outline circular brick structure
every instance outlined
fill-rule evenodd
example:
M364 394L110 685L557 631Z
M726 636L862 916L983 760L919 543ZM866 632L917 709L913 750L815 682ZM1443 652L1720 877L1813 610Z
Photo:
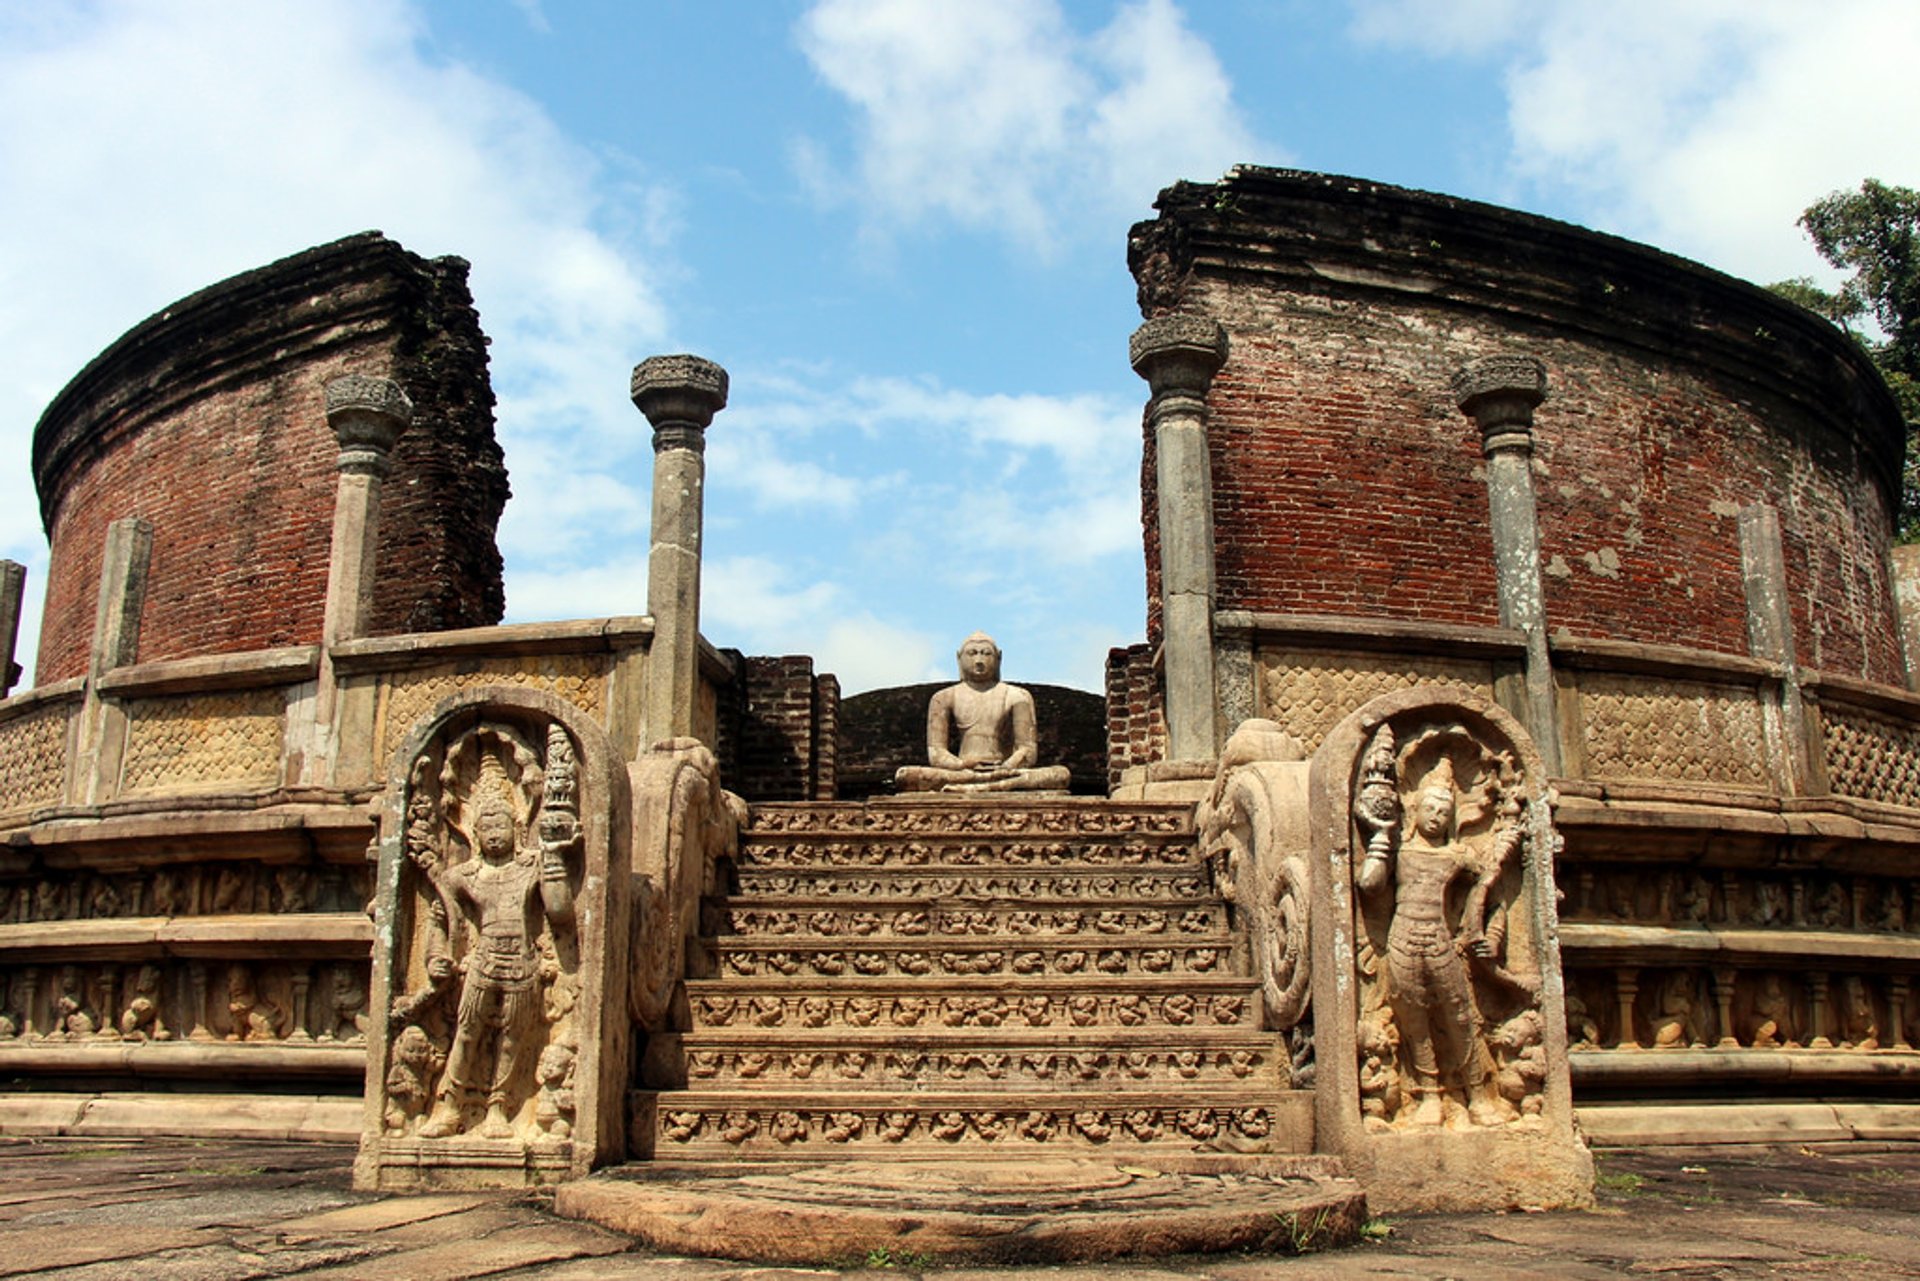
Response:
M1739 527L1741 510L1763 504L1778 514L1796 657L1804 667L1896 686L1905 684L1887 565L1906 430L1892 399L1859 346L1826 321L1760 288L1643 245L1511 210L1344 177L1241 167L1215 185L1177 184L1161 194L1158 218L1133 229L1129 254L1146 317L1217 321L1228 333L1228 354L1208 393L1218 609L1491 627L1499 622L1482 441L1452 382L1475 359L1527 355L1545 365L1547 394L1533 416L1532 444L1545 615L1555 635L1655 643L1744 656L1749 646ZM1148 540L1150 637L1159 637L1160 563L1151 439L1143 511Z
M316 248L212 286L139 323L82 370L47 408L34 433L32 463L52 552L36 679L41 685L86 671L107 527L123 517L150 521L154 537L136 654L140 662L312 643L321 639L339 446L325 416L324 385L344 374L393 378L417 406L414 423L395 447L386 493L371 620L373 634L446 630L497 622L505 608L494 531L509 488L494 434L485 347L460 258L425 260L372 232Z

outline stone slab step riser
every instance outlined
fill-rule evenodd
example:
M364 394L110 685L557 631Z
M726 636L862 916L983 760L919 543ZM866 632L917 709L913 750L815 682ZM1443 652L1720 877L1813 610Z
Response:
M951 981L935 992L921 985L890 990L879 984L860 991L822 991L816 983L755 981L751 986L720 980L693 981L687 985L692 1027L702 1033L730 1030L753 1035L775 1028L796 1031L808 1028L921 1034L938 1029L1127 1029L1231 1027L1260 1027L1260 999L1247 980L1218 976L1206 979L1182 976L1155 980L1137 979L1090 991L1084 983L1036 978L1017 985L989 980Z
M1191 836L1192 806L1087 799L1025 803L973 800L962 804L932 803L839 804L812 802L754 805L744 836L751 840L772 834L793 835L928 837L983 837L1023 835L1056 839L1116 835Z
M1146 870L1193 870L1200 865L1191 844L1167 845L1118 844L1058 850L1018 843L946 849L878 844L838 847L783 843L771 844L743 844L734 862L742 870L821 873L840 869L891 872L939 872L950 875L972 872L1070 872L1094 874Z
M1031 1155L1090 1150L1189 1152L1206 1144L1228 1151L1309 1152L1312 1145L1311 1095L1304 1092L1257 1098L1252 1090L1239 1097L1189 1097L1159 1104L1109 1091L1086 1091L1075 1097L1012 1098L978 1094L879 1101L848 1095L822 1097L818 1092L785 1096L687 1092L659 1095L641 1091L633 1096L634 1147L667 1158L859 1151L875 1155L952 1153L979 1156L1001 1151Z
M996 1042L962 1049L928 1046L814 1049L774 1046L744 1049L687 1048L682 1055L651 1058L643 1074L646 1084L659 1089L781 1089L826 1088L853 1092L880 1091L889 1097L954 1089L1031 1092L1054 1088L1136 1090L1155 1102L1187 1088L1251 1086L1263 1091L1286 1088L1289 1073L1286 1059L1269 1035L1263 1040L1242 1037L1233 1047L1076 1047L1026 1048Z
M963 869L775 869L735 867L734 877L740 897L782 897L819 900L824 907L850 900L931 902L949 900L995 903L1016 902L1038 908L1077 906L1093 900L1138 900L1144 903L1219 902L1205 873L1185 868L1142 869L1117 874L1109 869L1064 869L1033 873L985 873Z
M909 939L991 937L1013 941L1022 938L1088 938L1133 934L1181 940L1224 939L1227 935L1226 909L1222 905L1200 904L1181 907L1108 901L1083 907L1039 909L1027 906L984 907L976 904L929 904L889 912L822 905L814 900L756 901L734 898L715 905L708 913L709 932L751 939L787 938L812 942L836 939Z
M1226 938L1197 945L1158 939L1102 939L1085 941L970 939L939 940L935 946L914 946L894 940L876 940L853 946L810 946L801 940L747 941L734 936L720 936L690 950L690 970L698 977L788 977L853 978L1071 975L1090 979L1161 975L1245 975L1245 959Z

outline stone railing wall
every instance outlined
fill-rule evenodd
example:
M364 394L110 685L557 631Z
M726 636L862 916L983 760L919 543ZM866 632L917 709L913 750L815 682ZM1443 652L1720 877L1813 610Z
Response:
M345 641L322 664L318 646L124 667L0 701L0 1075L35 1080L37 1089L82 1089L143 1080L201 1081L210 1089L238 1080L357 1095L364 1074L374 819L367 802L384 787L392 754L441 701L485 685L543 692L579 709L631 758L646 740L643 693L651 620L620 618ZM722 688L734 680L733 665L704 645L694 730L711 740Z
M1557 777L1562 947L1574 1082L1582 1107L1659 1097L1711 1101L1745 1090L1777 1097L1908 1098L1920 1079L1920 721L1920 696L1847 678L1806 675L1755 658L1564 637L1551 647L1563 772ZM1450 682L1507 701L1524 654L1516 637L1462 629L1278 618L1226 615L1225 639L1251 651L1252 707L1314 750L1340 719L1382 692Z

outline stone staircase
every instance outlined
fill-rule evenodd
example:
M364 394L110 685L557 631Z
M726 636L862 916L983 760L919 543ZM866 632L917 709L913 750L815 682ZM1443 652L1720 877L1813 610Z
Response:
M726 895L710 902L686 987L686 1033L650 1039L632 1109L635 1155L693 1163L786 1160L1119 1156L1174 1168L1312 1150L1311 1093L1291 1090L1285 1043L1262 1028L1259 989L1196 849L1189 806L1084 799L994 800L756 805Z

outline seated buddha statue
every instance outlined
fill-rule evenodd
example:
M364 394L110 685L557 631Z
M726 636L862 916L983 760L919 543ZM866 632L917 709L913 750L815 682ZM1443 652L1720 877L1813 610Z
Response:
M1070 783L1069 772L1065 766L1037 767L1034 700L1027 690L1000 680L1001 650L989 636L977 632L964 641L957 655L961 681L936 692L929 703L927 726L928 766L904 766L896 772L896 789L901 792L1066 791Z

